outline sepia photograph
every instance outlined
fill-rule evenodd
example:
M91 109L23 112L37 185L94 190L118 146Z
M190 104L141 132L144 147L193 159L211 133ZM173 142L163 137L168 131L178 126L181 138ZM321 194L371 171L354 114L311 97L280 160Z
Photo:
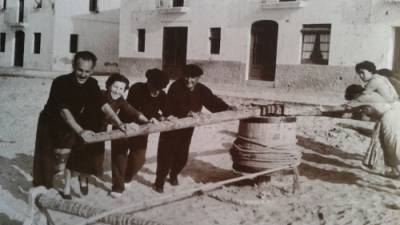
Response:
M400 225L400 0L0 0L0 225L89 225L93 224L126 225Z

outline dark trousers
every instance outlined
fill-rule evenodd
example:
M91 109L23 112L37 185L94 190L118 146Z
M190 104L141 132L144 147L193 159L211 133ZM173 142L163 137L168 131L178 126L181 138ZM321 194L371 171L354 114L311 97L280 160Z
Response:
M188 160L189 150L194 128L186 128L183 129L161 133L158 146L157 161L157 176L155 184L157 186L163 186L168 173L170 177L177 177L182 170L185 166Z
M124 183L130 182L134 176L135 176L145 163L145 157L147 144L147 140L148 136L142 136L134 137L127 139L123 139L112 141L111 146L112 176L112 191L123 193L124 189Z

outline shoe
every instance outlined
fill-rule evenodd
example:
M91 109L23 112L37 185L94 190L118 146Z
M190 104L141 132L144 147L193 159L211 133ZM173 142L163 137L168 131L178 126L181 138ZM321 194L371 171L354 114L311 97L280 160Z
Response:
M72 200L72 196L69 194L63 194L65 193L60 191L59 193L64 200Z
M113 191L108 194L113 198L118 198L122 197L122 193Z
M89 190L88 185L89 185L88 182L88 178L86 178L86 184L87 184L86 186L82 186L82 183L80 177L78 177L80 189L81 194L85 196L88 195L88 188Z
M153 191L154 190L159 193L164 193L164 188L165 187L161 186L154 185L153 187Z
M179 185L178 178L176 177L170 177L169 182L172 186L178 186Z

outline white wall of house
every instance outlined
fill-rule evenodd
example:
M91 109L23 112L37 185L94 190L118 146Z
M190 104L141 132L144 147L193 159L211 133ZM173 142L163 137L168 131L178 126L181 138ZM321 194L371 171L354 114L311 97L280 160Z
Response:
M29 8L29 15L27 21L28 26L25 30L25 38L24 61L24 68L28 69L51 70L52 68L53 37L54 29L53 19L54 17L51 8L47 8L37 9ZM40 51L39 55L34 53L34 33L41 33L41 38Z
M326 78L330 78L341 84L348 77L348 82L355 82L353 67L355 63L365 60L376 62L377 66L391 68L393 56L394 27L400 26L400 4L390 3L385 0L310 0L302 1L307 4L301 8L263 8L263 2L269 0L200 0L185 0L185 5L190 10L186 13L163 13L155 7L158 1L140 0L133 1L123 0L121 8L120 39L119 51L121 59L133 59L142 61L148 59L160 63L162 55L162 47L163 27L172 26L188 26L187 62L200 62L207 67L207 62L229 61L247 68L240 71L239 78L235 75L236 82L246 80L247 76L250 51L251 25L255 22L261 20L271 20L278 23L277 64L276 84L283 87L288 83L296 86L297 81L306 80L305 76L312 77L313 82L321 82L329 85ZM330 67L321 65L301 65L302 37L301 31L304 24L324 24L331 24L331 32L329 62ZM213 55L209 53L209 31L210 27L221 27L221 49L219 55ZM137 52L137 30L140 28L146 29L146 52ZM123 69L127 73L135 73L143 70L127 63ZM323 75L325 69L329 70L328 75ZM324 89L324 84L318 88ZM221 78L225 76L218 74Z
M106 33L110 31L118 33L118 25L116 22L119 18L119 16L112 12L110 17L102 16L103 13L108 13L119 9L120 5L120 0L99 0L98 5L99 13L90 12L89 7L89 0L57 0L55 6L55 26L54 39L53 70L62 70L67 71L71 69L71 61L73 54L69 52L70 36L72 34L79 34L78 46L78 50L88 50L97 53L105 52L103 50L104 46L100 45L89 44L91 39L93 43L94 41L105 42L116 36L106 34ZM85 21L86 27L79 23L79 21ZM99 55L100 62L105 56L103 55ZM118 43L118 38L116 37L114 43ZM114 45L117 50L118 44ZM109 56L103 60L108 60ZM104 35L99 35L100 33L104 33ZM105 40L101 39L105 36ZM115 53L114 49L111 53ZM106 26L101 26L106 24Z
M36 10L34 0L24 0L24 17L22 25L17 23L18 19L19 1L12 0L7 1L7 7L0 12L0 32L6 32L6 47L5 52L0 53L0 66L5 67L10 67L14 66L15 42L15 31L23 31L25 35L24 52L24 58L23 67L27 69L38 69L47 70L51 69L51 62L53 27L52 18L53 20L53 15L49 1L43 1L42 8ZM35 32L41 33L41 49L40 54L33 54L33 36Z
M6 35L5 51L4 52L0 52L0 66L7 67L12 66L13 62L13 54L12 54L14 46L14 39L15 31L8 26L5 22L5 12L3 11L4 12L0 12L0 31L1 33L5 33Z
M78 16L73 18L74 29L73 32L79 35L79 49L84 50L89 50L93 52L98 58L96 69L98 71L107 71L108 67L107 64L118 64L119 58L118 59L119 29L119 8L114 10L104 11L99 14L86 16Z
M70 34L79 34L78 50L89 50L95 53L99 59L99 71L104 70L104 62L118 62L119 20L119 16L120 0L98 0L98 12L91 12L89 9L89 0L42 0L42 7L36 10L34 0L25 0L24 5L24 23L17 26L9 24L10 18L17 21L18 13L19 1L15 0L8 0L6 10L0 12L0 32L6 32L6 52L0 52L0 67L11 67L14 65L15 33L18 29L25 33L24 57L24 63L23 68L28 69L63 71L70 71L73 54L69 52L70 38ZM33 54L34 33L41 33L41 45L40 54Z

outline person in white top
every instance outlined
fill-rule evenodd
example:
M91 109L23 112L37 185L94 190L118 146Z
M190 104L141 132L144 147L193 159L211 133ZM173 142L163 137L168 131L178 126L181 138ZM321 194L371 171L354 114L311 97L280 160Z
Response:
M388 79L385 77L376 73L376 67L373 62L368 61L364 61L356 64L355 69L357 73L365 84L363 93L367 94L375 92L383 97L386 102L394 102L399 100L399 96L396 90Z

